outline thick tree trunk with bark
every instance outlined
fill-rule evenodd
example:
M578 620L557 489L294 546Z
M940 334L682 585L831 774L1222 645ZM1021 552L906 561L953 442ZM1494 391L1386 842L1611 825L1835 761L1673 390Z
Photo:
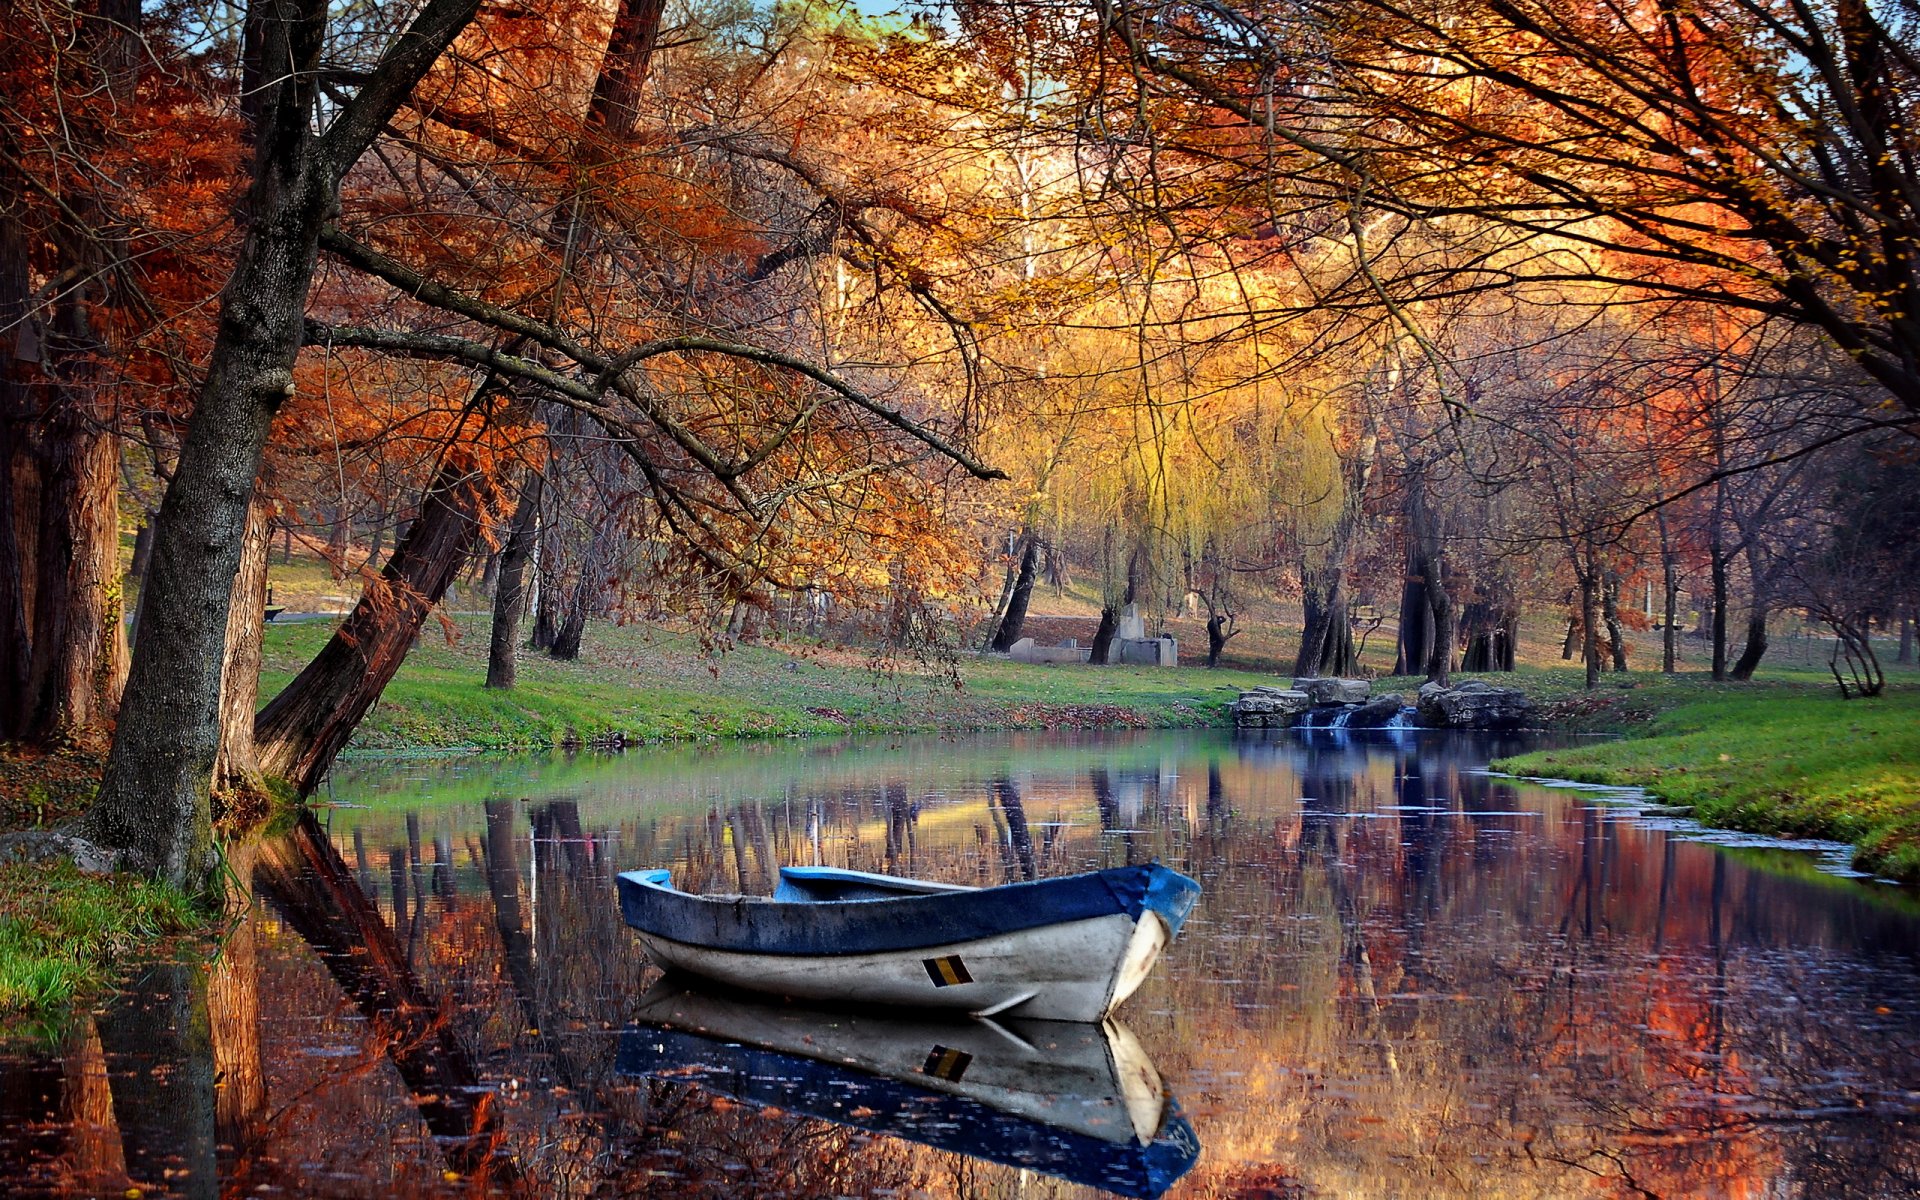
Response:
M1401 594L1395 675L1412 675L1422 670L1427 659L1430 640L1430 614L1425 592L1425 578L1427 567L1414 546L1408 545L1407 566Z
M397 671L427 617L474 547L492 489L490 481L463 460L443 462L418 514L377 579L369 585L353 611L319 654L260 713L254 725L258 763L265 774L289 780L303 796L311 794L346 741Z
M1465 643L1460 666L1462 672L1513 671L1518 620L1517 615L1499 601L1477 600L1464 605L1461 622Z
M0 218L0 736L18 736L25 722L31 657L29 593L33 556L25 545L38 515L21 512L18 500L33 467L27 451L31 420L30 377L37 368L37 353L27 319L30 292L26 240L18 221ZM5 180L6 165L0 163L0 180Z
M429 0L362 79L354 99L338 107L324 135L314 133L320 58L327 34L325 6L258 0L264 6L262 61L275 63L269 88L259 97L254 175L246 203L248 229L227 284L205 379L171 482L156 518L154 555L143 604L143 630L97 800L85 820L85 834L98 843L125 850L174 883L202 884L209 869L211 775L219 739L219 701L228 613L254 485L273 418L293 389L293 368L303 339L306 295L312 282L321 227L338 204L339 182L441 53L473 18L478 0Z
M516 677L516 655L519 625L526 606L527 569L538 530L538 518L543 496L544 478L536 471L530 473L513 517L507 541L499 556L498 578L495 593L486 687L504 690L513 688Z
M1024 550L1020 559L1018 573L1003 617L989 647L996 652L1005 653L1021 638L1036 577L1040 547L1039 538L1030 530L1023 535Z
M110 721L118 705L127 665L127 646L121 618L121 578L118 563L119 440L106 427L111 414L98 409L90 395L95 382L65 374L43 431L32 652L25 734L31 740L49 744L82 736ZM94 346L82 305L63 315L73 356L84 357Z
M243 797L265 792L255 750L254 733L266 603L270 503L257 494L249 508L240 564L234 580L230 601L220 702L220 740L214 768L213 788L231 806Z
M1347 465L1340 512L1331 532L1324 562L1315 566L1302 562L1304 620L1301 643L1296 656L1294 675L1350 675L1356 668L1345 580L1377 455L1378 438L1369 420Z

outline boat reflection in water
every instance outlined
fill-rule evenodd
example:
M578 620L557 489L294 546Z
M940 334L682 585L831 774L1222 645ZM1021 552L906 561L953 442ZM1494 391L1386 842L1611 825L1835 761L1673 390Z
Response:
M1097 1024L833 1013L683 989L668 981L649 995L619 1044L618 1072L685 1083L759 1107L777 1108L1149 1200L1160 1195L1198 1160L1200 1144L1135 1037L1115 1020Z

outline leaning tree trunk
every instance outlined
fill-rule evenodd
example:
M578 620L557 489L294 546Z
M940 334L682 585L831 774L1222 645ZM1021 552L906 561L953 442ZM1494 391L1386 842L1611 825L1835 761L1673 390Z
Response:
M582 560L574 588L568 600L565 617L555 634L549 652L552 658L563 661L576 661L580 655L587 619L609 583L606 561L610 555L608 543L611 538L609 521L595 526Z
M254 733L266 603L270 503L257 494L248 511L240 566L234 580L228 616L225 659L220 700L220 740L214 768L213 789L230 808L242 797L264 795L264 784L256 756Z
M537 470L530 472L511 523L508 539L499 556L498 577L495 592L486 688L510 690L516 682L516 654L519 625L526 606L527 569L537 535L538 519L544 488L544 480Z
M1756 602L1748 617L1745 643L1741 654L1729 670L1728 677L1733 680L1743 682L1750 681L1769 647L1767 623L1769 614L1768 608L1764 603Z
M1025 548L1019 563L1018 574L1003 617L990 646L993 651L1005 653L1021 638L1037 571L1040 540L1030 529L1024 536Z
M254 175L246 201L247 232L222 295L220 318L200 394L155 524L154 556L144 599L143 627L98 796L85 821L85 833L94 841L128 851L171 882L201 884L209 867L211 773L219 742L219 701L227 620L252 494L273 418L294 388L293 370L304 335L305 303L314 274L321 228L338 205L340 181L441 53L473 18L479 0L427 0L405 33L391 43L322 136L315 131L320 56L326 41L327 8L271 3L260 59L276 64L273 83L258 94Z
M473 549L493 489L491 480L462 460L443 463L421 503L421 509L376 580L369 584L353 611L319 654L260 712L254 727L259 765L267 775L288 779L302 796L312 794L334 758L397 671L430 612Z

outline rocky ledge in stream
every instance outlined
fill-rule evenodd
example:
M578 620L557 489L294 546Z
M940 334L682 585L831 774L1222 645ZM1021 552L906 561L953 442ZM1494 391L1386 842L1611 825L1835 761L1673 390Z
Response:
M1521 691L1472 680L1445 687L1430 682L1420 688L1415 706L1409 707L1400 693L1371 694L1371 682L1364 678L1294 678L1291 687L1259 686L1242 693L1228 708L1236 728L1330 728L1362 729L1397 727L1510 729L1530 724L1533 714L1532 704Z

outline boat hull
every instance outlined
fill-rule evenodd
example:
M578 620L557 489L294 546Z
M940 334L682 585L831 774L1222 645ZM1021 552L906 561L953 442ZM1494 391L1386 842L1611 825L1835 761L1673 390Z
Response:
M617 879L624 914L658 964L749 991L813 1002L916 1008L1056 1021L1098 1022L1136 990L1190 911L1200 891L1197 883L1156 863L978 889L827 868L785 868L774 898L694 895L677 891L667 870L628 871Z
M1168 939L1166 923L1149 912L1138 919L1119 914L1033 928L987 938L894 951L827 957L806 957L734 952L698 946L643 932L638 935L657 963L743 990L815 1002L908 1007L1043 1020L1099 1022L1140 986Z

